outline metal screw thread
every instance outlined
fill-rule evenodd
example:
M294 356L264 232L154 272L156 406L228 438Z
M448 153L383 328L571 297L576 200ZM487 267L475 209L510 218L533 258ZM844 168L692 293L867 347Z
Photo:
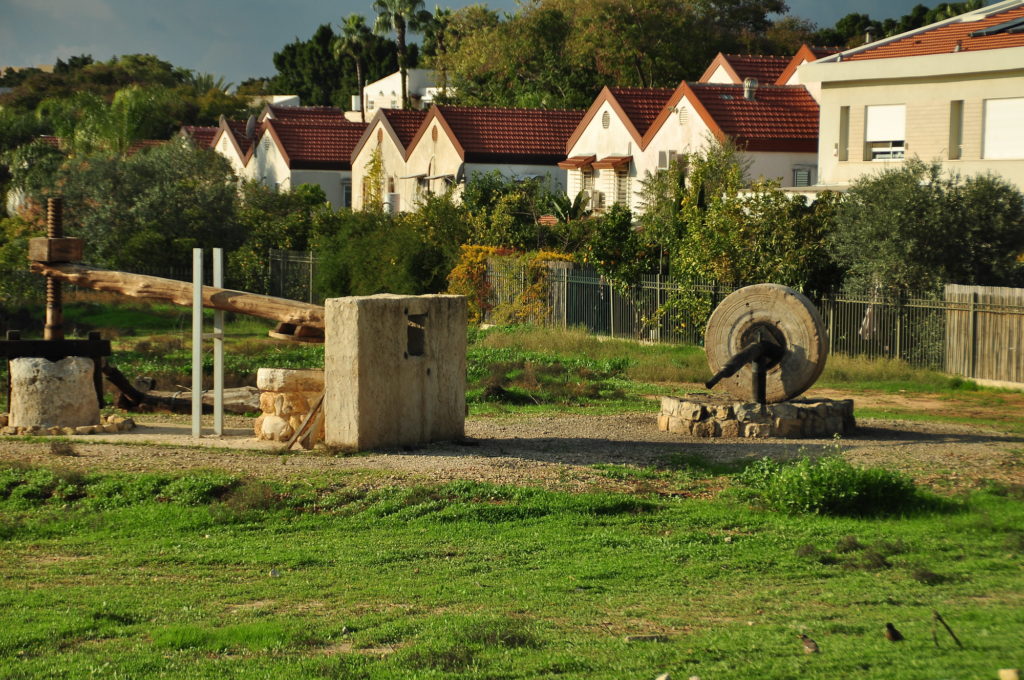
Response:
M63 330L62 289L61 282L51 277L47 277L46 284L46 323L44 329L44 340L62 340L64 336ZM49 198L47 202L47 238L63 238L62 203L62 198Z

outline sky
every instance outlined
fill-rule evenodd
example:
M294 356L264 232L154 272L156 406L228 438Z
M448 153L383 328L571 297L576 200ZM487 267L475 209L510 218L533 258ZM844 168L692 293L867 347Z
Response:
M305 41L322 23L338 24L342 17L355 12L371 16L371 0L147 0L0 0L0 67L47 64L76 55L89 54L99 62L120 54L149 53L178 66L223 77L235 85L250 77L273 75L272 54L297 38ZM854 11L880 20L905 15L915 4L935 5L939 1L919 0L789 0L790 13L811 20L823 27ZM485 0L483 4L500 11L512 11L516 0ZM469 0L452 0L446 3L426 2L430 10L437 4L455 9L473 3Z

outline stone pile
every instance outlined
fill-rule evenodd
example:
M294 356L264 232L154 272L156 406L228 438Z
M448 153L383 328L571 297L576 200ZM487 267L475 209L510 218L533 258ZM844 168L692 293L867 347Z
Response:
M289 440L302 423L324 390L324 372L319 370L260 368L257 374L257 387L260 391L259 399L261 414L256 420L254 428L257 439L283 442ZM321 420L309 439L310 445L323 440L323 421Z
M24 426L10 425L8 414L0 414L0 434L13 435L61 436L70 435L85 435L124 432L135 428L136 424L132 418L120 416L115 414L99 416L99 424L72 426L53 426L47 427L38 425Z
M801 399L765 405L763 414L761 404L740 402L716 395L695 394L684 397L661 397L661 411L658 417L658 430L699 437L752 438L825 438L853 432L856 426L853 400Z

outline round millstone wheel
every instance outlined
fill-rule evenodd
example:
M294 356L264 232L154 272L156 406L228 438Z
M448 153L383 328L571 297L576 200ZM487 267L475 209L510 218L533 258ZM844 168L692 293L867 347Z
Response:
M786 286L774 284L759 284L742 288L728 295L714 311L708 321L705 342L706 354L712 373L716 374L728 360L749 344L763 339L773 341L785 348L783 358L768 369L766 377L766 400L771 404L795 398L811 387L820 375L825 365L827 354L827 337L825 327L817 310L807 298ZM752 401L752 366L748 364L731 377L719 382L733 397L745 401Z

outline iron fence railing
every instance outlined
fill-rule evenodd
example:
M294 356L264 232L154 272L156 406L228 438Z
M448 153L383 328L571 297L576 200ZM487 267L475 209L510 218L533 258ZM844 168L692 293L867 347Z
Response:
M706 281L681 283L656 275L645 275L633 286L614 288L593 270L552 269L549 273L549 312L546 322L552 325L583 328L592 333L645 341L702 345L706 314L735 288ZM1024 322L1024 305L983 305L920 295L907 296L897 301L883 300L870 296L839 292L813 299L826 326L832 352L854 356L900 359L914 366L943 371L951 371L947 355L962 354L964 345L972 346L981 342L975 330L980 324L971 325L973 335L955 332L948 324L953 313L989 311L1003 315L1016 315ZM497 306L512 299L527 286L526 274L503 268L490 267L487 274L492 288L502 294L492 302ZM1006 373L1012 381L1019 370Z
M323 304L323 297L317 292L315 283L318 263L317 257L308 251L271 250L269 255L270 279L270 295L277 297L303 301L315 304Z

